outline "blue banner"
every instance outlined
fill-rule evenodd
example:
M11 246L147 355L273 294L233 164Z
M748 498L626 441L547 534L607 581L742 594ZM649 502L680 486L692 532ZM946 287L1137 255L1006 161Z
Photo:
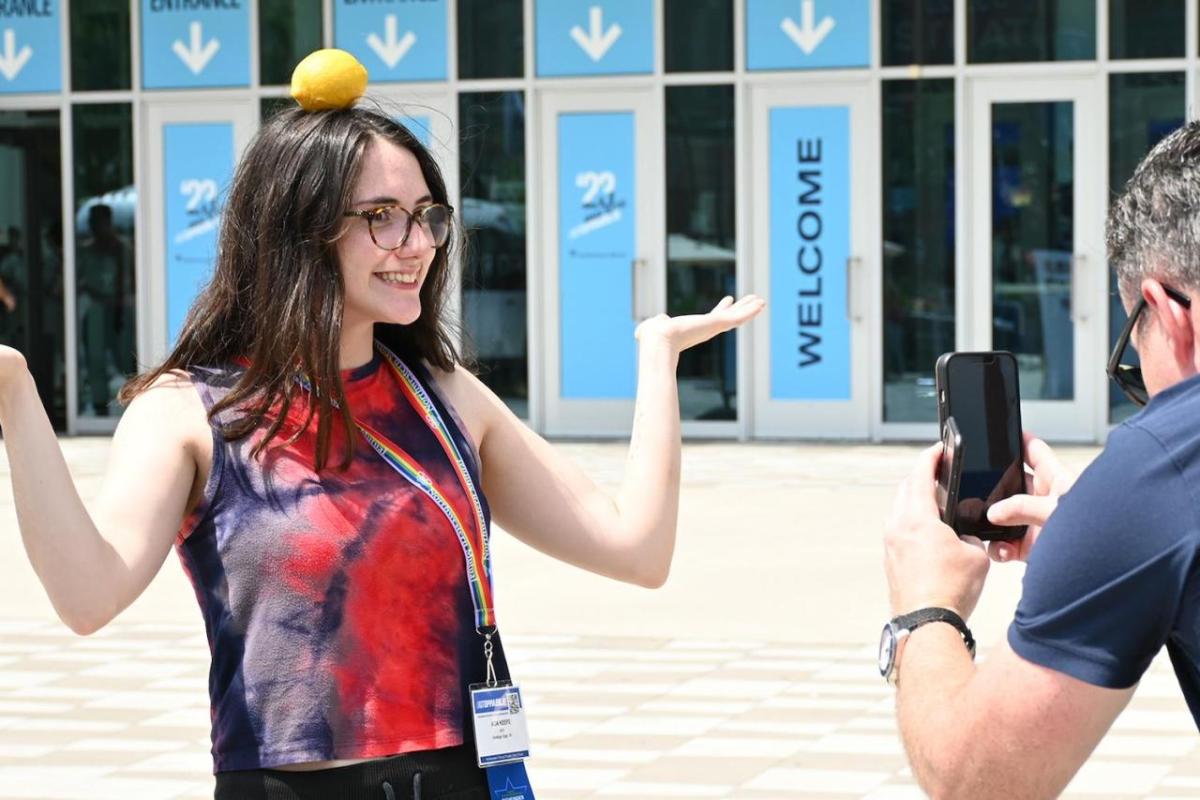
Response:
M0 0L0 93L59 92L62 86L61 67L60 0Z
M655 24L653 0L536 0L536 43L537 75L542 76L569 76L652 73L654 67Z
M851 328L847 312L847 262L850 255L850 112L847 106L774 108L770 112L770 281L771 399L776 400L849 400L851 395Z
M367 67L371 82L404 81L433 81L446 80L448 76L447 20L449 10L445 0L337 0L335 7L335 42L337 47L353 54Z
M232 123L176 123L163 126L164 162L165 237L166 245L167 329L168 347L174 343L187 313L199 291L210 279L217 252L218 234L225 189L231 179L234 166L234 131Z
M635 118L632 112L560 114L558 121L560 328L561 356L561 397L565 399L633 399L636 385L636 348L634 338L632 264L636 255Z
M751 70L787 70L817 68L865 67L870 65L871 39L871 3L867 0L746 0L746 25L747 67Z
M142 0L141 9L143 87L149 89L228 87L248 86L250 74L249 33L249 0L222 0L200 4L168 0Z

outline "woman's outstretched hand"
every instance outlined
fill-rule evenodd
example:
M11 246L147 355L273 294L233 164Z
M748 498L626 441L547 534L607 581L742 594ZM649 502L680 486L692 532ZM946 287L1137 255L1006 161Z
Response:
M748 295L735 302L732 296L726 296L709 313L684 315L673 317L663 314L644 320L635 331L636 338L643 343L656 338L668 344L677 353L709 340L715 336L744 324L759 314L765 306L764 299L755 295Z

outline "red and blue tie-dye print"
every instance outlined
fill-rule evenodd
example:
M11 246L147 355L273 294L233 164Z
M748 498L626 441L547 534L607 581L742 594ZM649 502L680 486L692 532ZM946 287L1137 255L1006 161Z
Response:
M183 524L175 548L195 589L205 619L212 657L210 680L214 771L260 768L306 761L371 757L458 745L472 736L465 715L467 686L484 679L482 640L476 632L462 549L446 517L431 500L404 480L354 431L355 455L349 469L314 471L315 423L290 446L277 439L261 459L249 456L262 434L227 443L214 427L214 465L200 505ZM379 358L343 377L351 414L413 456L453 502L466 508L469 501L442 446L402 393L398 378ZM208 409L233 387L236 369L194 369L192 377ZM480 481L474 448L447 404L430 392L478 488ZM335 424L330 457L336 463L346 434ZM427 390L434 386L426 372L409 364ZM302 402L288 415L297 426L305 412ZM502 648L497 648L499 672L507 675Z

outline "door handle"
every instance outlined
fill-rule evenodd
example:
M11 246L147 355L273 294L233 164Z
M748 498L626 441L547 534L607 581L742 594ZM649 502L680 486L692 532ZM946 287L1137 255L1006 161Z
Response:
M1084 283L1084 276L1086 271L1087 257L1083 254L1074 254L1071 259L1070 285L1069 300L1071 321L1077 323L1087 322L1088 317L1086 305L1079 294Z
M859 257L851 256L846 259L846 318L854 322L861 322L862 314L858 307L857 296L855 290L855 276L860 270L863 260Z
M641 276L646 263L646 259L636 258L631 260L631 309L632 319L634 323L638 323L645 318L641 312Z

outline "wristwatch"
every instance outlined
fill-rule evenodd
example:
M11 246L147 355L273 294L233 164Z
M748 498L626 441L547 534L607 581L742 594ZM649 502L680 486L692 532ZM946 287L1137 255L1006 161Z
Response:
M946 622L955 627L962 637L973 660L975 653L975 640L963 619L955 612L945 608L931 607L898 616L885 624L881 636L879 651L879 672L892 686L897 683L900 657L906 640L911 633L922 625L933 622Z

